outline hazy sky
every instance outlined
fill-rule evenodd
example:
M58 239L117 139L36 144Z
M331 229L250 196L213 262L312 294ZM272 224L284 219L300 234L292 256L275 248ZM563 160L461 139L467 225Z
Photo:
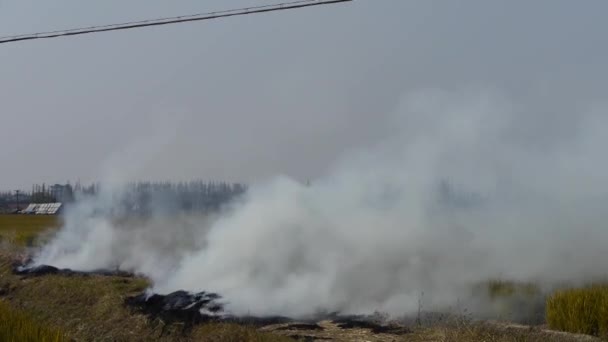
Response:
M536 111L521 117L520 134L523 141L539 147L545 142L567 138L579 108L608 98L608 20L608 3L604 0L494 0L357 0L352 3L292 11L108 33L0 45L0 189L27 188L33 182L59 182L97 179L116 165L128 169L131 177L150 179L185 179L196 178L253 181L282 173L304 180L322 174L330 163L346 151L382 139L390 129L387 119L407 92L428 88L455 90L470 88L494 89ZM275 1L111 0L93 2L78 0L0 0L0 35L15 34L203 12L269 3Z

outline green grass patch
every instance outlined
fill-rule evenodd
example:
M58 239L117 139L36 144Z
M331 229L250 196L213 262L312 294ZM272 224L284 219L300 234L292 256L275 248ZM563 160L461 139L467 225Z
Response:
M583 288L578 288L561 290L556 292L548 298L546 306L546 316L547 324L553 329L576 333L608 337L608 285L594 285Z

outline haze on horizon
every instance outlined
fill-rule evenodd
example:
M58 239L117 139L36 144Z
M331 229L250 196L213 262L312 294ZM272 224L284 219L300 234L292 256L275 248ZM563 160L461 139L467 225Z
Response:
M577 126L578 111L604 104L608 90L607 47L606 1L486 1L478 0L446 1L359 0L348 4L204 22L4 45L0 47L0 155L1 167L0 189L28 188L33 183L100 179L112 165L121 165L127 177L149 179L185 179L196 178L244 181L255 181L283 174L302 180L318 177L341 155L384 139L391 131L391 115L409 93L426 89L493 89L529 111L516 118L522 122L510 133L534 150L568 141ZM6 35L203 12L269 3L273 1L175 1L143 0L84 3L77 0L45 2L30 0L0 0L0 35ZM140 162L129 165L135 155Z

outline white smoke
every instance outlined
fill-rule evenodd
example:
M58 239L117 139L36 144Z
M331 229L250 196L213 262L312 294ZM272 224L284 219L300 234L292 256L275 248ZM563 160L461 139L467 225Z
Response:
M252 186L245 197L217 218L204 220L196 217L165 218L117 223L103 215L91 215L96 210L107 211L120 205L113 191L81 204L68 214L65 228L39 255L35 262L85 270L116 267L145 274L153 280L154 290L163 293L181 289L217 291L229 302L228 308L235 313L309 315L321 310L349 313L370 313L376 310L398 315L417 311L422 291L428 307L448 307L469 294L473 285L494 278L538 282L548 286L566 281L589 281L608 274L608 266L604 261L608 253L608 214L604 208L608 195L608 169L603 150L608 144L608 119L602 106L570 113L570 125L557 128L552 116L516 107L496 94L452 93L429 91L406 96L390 123L391 135L375 146L357 150L337 162L326 175L308 187L285 176Z

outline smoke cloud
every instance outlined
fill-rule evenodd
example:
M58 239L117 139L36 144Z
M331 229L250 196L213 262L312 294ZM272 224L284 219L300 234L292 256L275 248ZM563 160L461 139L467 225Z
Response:
M79 203L66 214L66 227L36 256L36 263L76 269L119 268L149 276L156 292L166 293L177 290L212 291L222 295L233 313L240 314L307 316L323 310L355 314L381 311L396 315L416 312L423 291L426 307L446 308L470 296L474 285L494 278L534 282L548 287L565 282L586 282L604 277L608 272L604 257L608 256L605 203L608 198L608 170L603 150L608 144L606 108L601 104L554 114L517 104L497 92L427 90L405 96L389 121L387 139L344 155L309 187L284 175L251 186L246 195L213 217L157 215L146 219L116 219L115 213L120 210L121 186L109 186L96 197ZM158 201L159 209L168 204Z

